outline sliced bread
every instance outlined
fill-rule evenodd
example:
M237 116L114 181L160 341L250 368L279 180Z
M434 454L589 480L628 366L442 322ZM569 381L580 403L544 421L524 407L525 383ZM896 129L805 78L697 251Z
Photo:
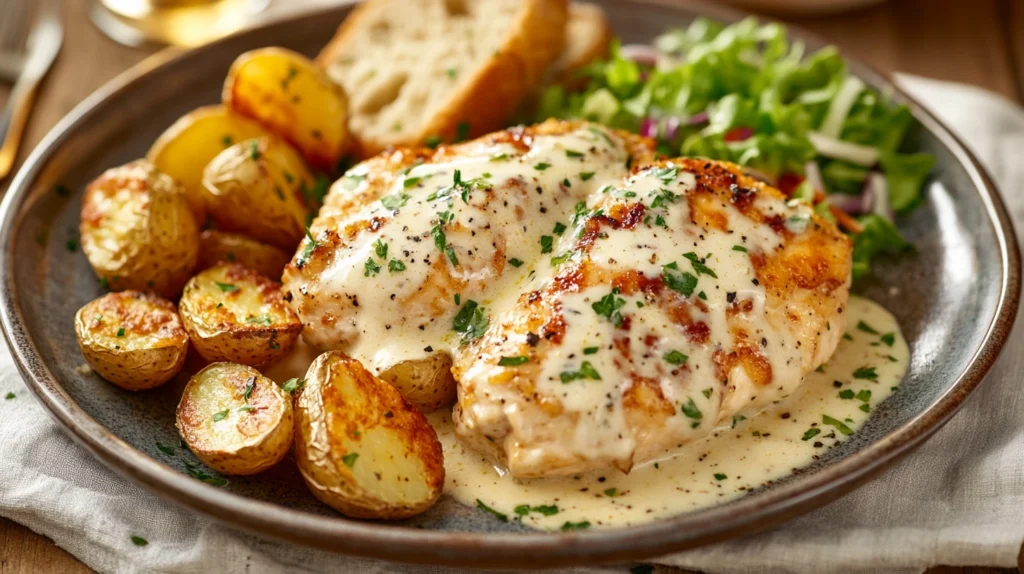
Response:
M562 51L567 27L568 0L370 0L355 9L317 59L331 77L343 86L350 98L350 127L357 140L359 156L367 157L391 145L412 145L442 141L449 142L474 137L502 128L521 101L538 86L545 73Z
M574 2L570 6L564 48L557 60L551 66L545 83L556 82L570 85L576 83L576 73L587 65L608 55L611 42L614 36L612 28L602 8L594 4Z

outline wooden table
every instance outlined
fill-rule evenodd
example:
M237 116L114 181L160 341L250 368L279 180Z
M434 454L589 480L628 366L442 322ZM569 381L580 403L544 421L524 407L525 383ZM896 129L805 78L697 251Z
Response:
M791 20L837 44L845 51L888 73L898 71L977 85L1019 102L1024 101L1024 0L892 0L885 5L834 17ZM57 121L86 96L105 82L152 52L121 47L103 36L89 23L86 13L86 0L66 0L63 5L66 27L65 45L42 89L27 131L19 162ZM9 520L0 519L0 574L54 572L73 574L91 572L88 568L48 540ZM1017 570L941 567L930 570L928 574L1008 574Z

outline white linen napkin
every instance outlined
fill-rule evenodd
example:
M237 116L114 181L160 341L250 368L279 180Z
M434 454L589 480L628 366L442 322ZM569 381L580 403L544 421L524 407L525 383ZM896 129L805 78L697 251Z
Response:
M753 537L660 558L652 562L717 573L776 572L919 572L935 564L1014 567L1024 536L1024 416L1024 393L1019 392L1019 374L1024 372L1024 329L1017 329L987 380L953 420L917 451L869 484L835 502L775 530ZM0 514L45 535L99 572L249 572L449 572L442 568L423 568L346 557L260 539L230 530L173 505L114 474L64 435L26 389L6 349L0 349ZM988 167L1001 188L1020 230L1024 226L1024 109L981 89L902 75L897 81L961 136ZM133 535L148 540L146 547L133 544ZM629 571L627 566L589 571Z

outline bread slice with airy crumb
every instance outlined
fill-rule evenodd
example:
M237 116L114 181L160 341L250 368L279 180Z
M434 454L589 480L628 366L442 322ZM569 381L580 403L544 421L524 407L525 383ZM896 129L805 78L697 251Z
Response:
M593 62L607 57L614 36L612 28L603 9L595 4L575 2L570 5L564 49L548 71L546 83L557 83L572 85L578 81L577 72Z
M349 125L358 142L360 156L366 157L390 146L456 141L488 133L504 126L523 99L535 89L564 46L568 8L568 0L370 0L355 9L317 59L331 78L342 85L351 100Z

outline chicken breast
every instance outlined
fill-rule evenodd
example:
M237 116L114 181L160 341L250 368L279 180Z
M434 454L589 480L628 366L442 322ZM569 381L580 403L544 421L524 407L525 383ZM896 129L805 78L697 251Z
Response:
M850 240L803 202L788 202L781 193L743 175L735 165L687 159L654 162L649 141L585 123L548 122L537 127L512 130L437 151L396 151L360 165L334 186L323 211L285 274L285 283L313 345L345 351L377 371L401 361L450 352L459 394L454 416L460 438L522 477L568 474L613 466L626 471L742 417L748 418L792 393L807 373L829 358L844 331L851 262Z

